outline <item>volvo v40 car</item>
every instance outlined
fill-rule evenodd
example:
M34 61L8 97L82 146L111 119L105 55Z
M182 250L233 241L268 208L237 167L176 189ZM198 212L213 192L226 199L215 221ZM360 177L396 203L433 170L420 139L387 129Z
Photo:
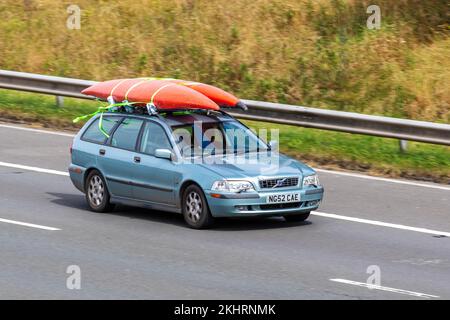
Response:
M71 150L70 178L77 189L85 193L88 205L94 212L106 212L113 209L115 203L143 207L155 210L182 213L188 226L199 229L209 227L216 217L231 217L282 216L288 221L303 221L307 219L311 211L317 209L322 199L324 190L314 170L303 163L277 152L276 143L267 143L238 120L223 112L206 112L199 111L150 115L111 112L96 116L89 120L75 137Z

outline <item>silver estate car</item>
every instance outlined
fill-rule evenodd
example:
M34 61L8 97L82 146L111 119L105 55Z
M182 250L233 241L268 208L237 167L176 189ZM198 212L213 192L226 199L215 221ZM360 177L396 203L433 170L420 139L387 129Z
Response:
M314 170L303 163L277 152L276 143L266 143L242 123L224 112L200 111L172 112L154 115L144 115L128 113L110 112L95 116L85 125L75 137L72 148L72 160L69 169L71 179L74 185L85 194L88 205L94 212L105 212L113 209L115 204L124 204L158 210L181 213L189 227L198 229L210 226L216 217L282 216L288 221L303 221L307 219L311 211L317 209L322 199L324 191Z

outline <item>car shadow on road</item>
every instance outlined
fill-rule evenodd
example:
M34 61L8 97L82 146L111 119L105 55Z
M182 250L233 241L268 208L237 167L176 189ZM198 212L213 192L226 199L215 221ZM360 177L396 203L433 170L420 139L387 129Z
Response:
M309 221L299 222L287 222L281 217L253 217L251 218L218 218L216 222L211 230L216 231L234 231L257 230L278 229L305 226L313 224Z
M239 231L252 230L275 229L295 227L311 225L311 221L297 222L287 222L281 217L254 217L250 218L217 218L214 227L205 231ZM179 214L159 211L142 208L121 205L117 205L113 211L108 213L91 213L93 214L114 215L134 219L138 219L175 225L180 227L187 228L182 216ZM84 195L80 194L73 194L48 192L46 193L56 199L49 200L55 204L66 207L89 211L89 207L86 203Z

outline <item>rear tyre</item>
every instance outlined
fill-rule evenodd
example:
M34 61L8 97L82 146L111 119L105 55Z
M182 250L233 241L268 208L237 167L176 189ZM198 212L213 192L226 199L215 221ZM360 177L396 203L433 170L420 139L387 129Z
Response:
M93 169L89 174L86 180L85 189L86 200L91 210L95 212L109 212L113 210L115 205L110 203L110 195L103 177L99 171Z
M209 210L206 199L203 192L199 186L195 185L189 185L183 193L182 202L182 211L185 221L189 227L196 229L204 229L209 227L213 224L214 220Z
M289 215L285 215L284 218L287 222L302 222L308 219L309 215L310 217L310 212L306 212L304 213L295 214Z

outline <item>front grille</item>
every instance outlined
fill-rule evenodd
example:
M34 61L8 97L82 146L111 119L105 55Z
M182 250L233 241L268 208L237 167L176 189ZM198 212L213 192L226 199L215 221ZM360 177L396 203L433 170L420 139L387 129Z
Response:
M286 209L297 208L301 207L302 203L303 202L295 202L293 203L286 203L272 204L268 204L260 205L260 209L263 210L267 210Z
M299 178L297 177L285 177L287 178L282 178L270 179L260 180L259 183L261 189L266 189L279 188L297 186L298 184Z

